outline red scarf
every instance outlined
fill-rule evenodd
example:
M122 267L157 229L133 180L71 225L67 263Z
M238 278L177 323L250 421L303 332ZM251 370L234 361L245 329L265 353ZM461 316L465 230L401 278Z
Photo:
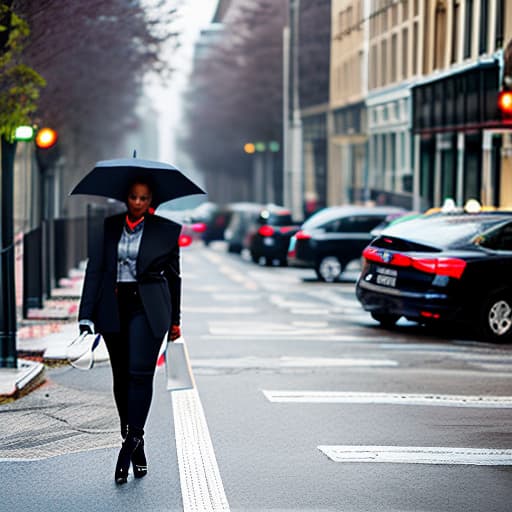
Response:
M127 213L126 218L126 223L130 230L133 231L140 223L144 221L144 216L141 217L137 220L132 222L129 218Z

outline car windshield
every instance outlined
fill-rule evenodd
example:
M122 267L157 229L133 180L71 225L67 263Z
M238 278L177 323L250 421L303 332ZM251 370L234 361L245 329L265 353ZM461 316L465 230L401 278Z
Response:
M479 234L496 226L511 218L492 216L472 216L468 215L460 216L448 216L431 217L426 216L389 226L381 232L381 236L389 236L409 240L418 243L435 247L453 247L466 244L470 242Z

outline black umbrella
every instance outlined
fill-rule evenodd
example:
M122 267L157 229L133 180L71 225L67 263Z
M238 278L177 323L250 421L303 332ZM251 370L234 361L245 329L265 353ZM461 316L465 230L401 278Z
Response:
M206 193L174 166L160 162L130 158L128 159L114 159L97 162L94 168L75 186L70 195L82 194L95 195L116 199L125 202L128 195L130 185L138 179L146 181L152 186L152 206L156 208L161 203L186 196Z

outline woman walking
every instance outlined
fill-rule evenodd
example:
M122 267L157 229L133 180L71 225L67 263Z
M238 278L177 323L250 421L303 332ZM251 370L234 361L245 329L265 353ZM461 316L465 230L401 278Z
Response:
M150 182L143 178L132 181L126 197L127 212L105 219L103 236L100 242L90 250L78 316L80 332L98 332L102 334L108 350L112 368L114 397L119 417L123 442L119 453L115 470L115 481L119 484L126 483L130 464L136 479L147 475L147 464L144 448L144 430L152 399L154 375L159 351L165 335L172 342L180 336L180 303L181 297L180 258L178 241L181 228L179 224L149 213L153 189Z

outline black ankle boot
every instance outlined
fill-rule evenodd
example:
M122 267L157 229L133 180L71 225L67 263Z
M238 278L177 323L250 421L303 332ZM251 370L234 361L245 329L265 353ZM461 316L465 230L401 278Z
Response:
M144 441L141 436L141 441L136 448L133 453L131 459L135 478L140 478L144 477L147 473L147 461L146 456L144 450Z
M123 484L127 482L128 472L133 453L140 444L142 440L143 431L129 428L126 438L122 445L121 449L119 453L115 471L115 480L117 484Z

